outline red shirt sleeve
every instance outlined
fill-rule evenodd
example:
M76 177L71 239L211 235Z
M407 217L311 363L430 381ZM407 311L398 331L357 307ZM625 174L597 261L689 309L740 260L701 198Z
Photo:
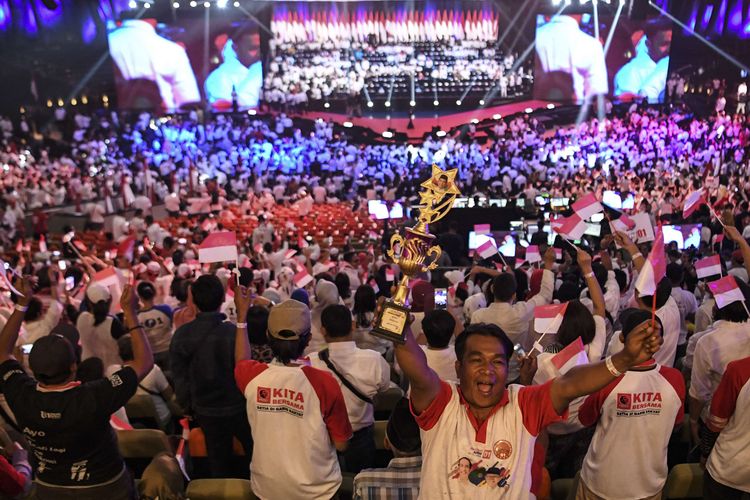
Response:
M268 367L266 364L251 360L242 360L237 362L235 367L234 374L236 383L240 391L244 394L246 388L248 384Z
M307 377L317 395L321 405L321 413L329 434L334 441L341 442L347 441L351 438L353 433L342 392L336 380L328 373L312 367L305 366L301 368Z
M550 424L567 419L568 413L567 408L562 415L558 415L553 406L550 392L554 378L541 385L529 386L522 387L519 391L518 398L518 403L522 414L524 426L529 433L536 436Z
M601 411L607 398L624 377L620 376L598 391L589 395L579 408L578 417L581 424L587 427L595 425L601 416Z
M707 425L713 432L719 432L725 428L729 420L734 413L736 406L737 399L741 390L750 378L750 357L745 359L731 362L727 366L727 368L713 396L710 409L710 415Z
M410 401L410 407L411 411L414 416L417 423L421 429L427 431L431 429L436 425L445 409L450 401L452 396L452 390L450 384L442 380L440 382L440 389L435 398L426 409L419 414L416 413Z
M682 376L681 372L673 368L662 366L660 369L660 375L666 379L675 390L680 400L679 408L675 420L675 426L682 424L684 420L684 406L686 394L686 390L683 376Z
M0 493L9 497L15 497L23 492L26 478L15 469L4 456L0 455Z

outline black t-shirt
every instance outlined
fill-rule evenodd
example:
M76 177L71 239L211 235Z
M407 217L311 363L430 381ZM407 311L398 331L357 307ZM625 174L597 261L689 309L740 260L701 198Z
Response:
M108 378L83 384L72 383L62 389L50 391L37 387L37 381L26 374L19 363L13 359L0 364L0 379L7 402L15 415L18 424L32 449L31 459L37 479L45 483L60 486L91 486L108 482L116 477L124 469L124 463L119 453L115 434L109 422L111 414L122 406L134 395L138 385L137 376L132 368L126 366Z

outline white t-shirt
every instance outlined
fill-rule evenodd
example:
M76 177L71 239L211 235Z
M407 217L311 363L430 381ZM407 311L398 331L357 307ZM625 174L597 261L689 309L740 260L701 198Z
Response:
M357 348L354 341L328 342L330 360L339 372L363 394L372 399L379 393L386 391L390 385L390 367L384 358L375 351ZM349 419L353 430L356 431L374 424L374 410L373 405L367 403L359 398L343 385L336 375L330 371L324 361L319 358L319 352L313 352L309 356L311 366L330 373L339 384L343 393Z
M656 316L660 319L663 329L663 343L658 352L654 354L654 358L661 366L673 366L675 360L677 347L680 335L680 311L674 299L670 297L663 307L656 311ZM624 346L619 337L619 333L615 332L610 341L607 351L610 356L622 350Z
M508 385L501 401L480 426L464 401L457 385L442 381L440 391L429 407L415 418L421 429L423 463L420 484L420 498L481 499L495 499L502 496L513 499L535 499L542 477L542 464L535 464L533 458L537 437L548 425L566 419L567 411L560 417L553 408L550 396L550 383L539 386L522 387L517 385ZM483 483L472 477L471 472L481 467L498 469L498 484Z
M458 378L455 365L456 359L455 349L451 346L441 349L431 349L425 345L420 345L426 356L428 366L435 371L441 380L458 382Z
M652 369L644 371L628 371L603 388L587 397L579 409L579 419L585 426L598 425L581 469L581 479L590 490L600 497L615 500L651 497L661 491L667 478L667 448L673 428L682 422L684 415L685 386L681 373L673 368L659 366L651 360Z
M750 492L750 435L747 431L750 427L750 357L729 363L712 401L708 425L712 430L721 432L708 459L706 467L712 478L724 485L746 492Z
M168 351L171 342L172 334L172 312L170 307L161 303L149 309L138 312L138 321L143 327L154 354Z
M275 360L270 364L244 360L235 365L235 381L247 400L247 414L253 434L254 450L250 467L252 488L257 497L272 499L280 498L287 499L331 498L339 488L342 478L335 448L331 440L346 441L351 438L352 433L342 393L337 383L330 374L308 366L285 366Z
M172 416L170 411L161 393L170 387L169 383L160 367L155 364L152 369L139 383L136 393L138 395L151 395L157 415L161 424L166 425L170 420ZM106 372L107 378L124 367L122 365L111 365Z

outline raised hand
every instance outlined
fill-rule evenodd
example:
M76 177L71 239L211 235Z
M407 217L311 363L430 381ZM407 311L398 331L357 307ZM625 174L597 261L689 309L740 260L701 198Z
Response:
M128 318L132 319L137 317L138 302L138 298L134 288L131 284L126 284L123 290L120 299L120 305L127 320Z
M743 241L742 235L736 227L728 225L724 227L724 231L728 238L729 238L734 242L739 243Z
M235 287L234 299L235 307L236 307L237 321L241 323L245 322L248 310L253 304L253 295L249 287L240 285Z
M651 359L655 353L659 350L663 342L661 327L659 322L652 324L651 320L647 320L636 327L626 338L623 352L629 367L636 366Z
M579 249L577 252L577 262L583 273L586 274L591 271L592 267L592 257L586 251Z

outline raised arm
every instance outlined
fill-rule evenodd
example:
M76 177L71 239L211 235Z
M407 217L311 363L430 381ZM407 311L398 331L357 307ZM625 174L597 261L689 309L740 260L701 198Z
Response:
M589 296L593 304L593 314L602 317L606 317L606 310L604 298L601 288L592 270L592 257L586 252L579 249L577 252L577 261L582 273L589 291Z
M556 411L561 414L573 400L579 397L590 394L604 387L620 375L615 372L624 373L629 369L651 359L654 353L658 351L662 341L659 324L652 326L649 320L640 325L627 337L624 349L616 354L609 357L610 367L606 361L574 367L563 375L554 379L551 389L551 398ZM614 368L614 373L609 369Z
M131 334L131 339L134 357L133 361L125 364L131 367L135 372L140 382L153 368L153 356L150 345L145 333L143 326L138 323L137 311L138 307L138 299L133 286L129 284L124 287L120 301L124 316L126 331Z
M632 259L635 269L640 272L645 263L645 257L640 252L637 246L629 237L626 233L619 231L615 233L615 241L628 252Z
M406 327L406 344L394 344L395 357L404 374L410 382L412 406L416 412L421 412L428 408L439 392L441 383L439 377L428 365L424 352L419 346L413 336L410 327Z
M733 241L738 244L740 250L742 254L746 271L750 274L750 246L737 229L736 227L730 226L726 226L724 230L728 237Z
M251 346L250 346L246 323L247 313L252 303L252 295L249 288L242 286L237 286L235 289L234 301L236 309L237 320L236 324L235 343L235 363L244 360L251 360Z
M4 362L9 359L14 359L13 352L25 314L32 296L32 288L30 282L26 279L17 279L13 285L23 294L23 297L18 297L18 301L11 315L0 333L0 363Z

